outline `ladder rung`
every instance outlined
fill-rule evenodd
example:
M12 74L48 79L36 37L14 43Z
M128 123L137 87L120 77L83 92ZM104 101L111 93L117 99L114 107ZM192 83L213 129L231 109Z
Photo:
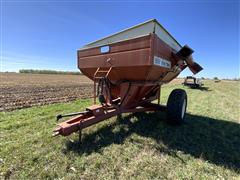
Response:
M109 71L100 70L97 72L107 72Z
M111 66L108 70L102 69L104 70L99 69L101 68L99 67L94 74L94 79L102 79L107 77L112 68Z
M103 79L105 77L94 77L94 79Z

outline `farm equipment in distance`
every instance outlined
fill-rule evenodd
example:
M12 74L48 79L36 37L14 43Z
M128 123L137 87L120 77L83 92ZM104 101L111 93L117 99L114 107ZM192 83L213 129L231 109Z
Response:
M184 82L182 84L185 86L187 86L191 88L196 89L202 87L204 85L201 80L196 78L192 76L187 76L184 80Z
M181 124L184 119L187 106L187 95L185 91L181 89L176 89L171 92L166 107L160 104L161 85L169 82L175 78L187 67L195 74L202 70L202 67L193 60L192 56L193 50L186 45L182 47L157 20L153 19L143 23L109 36L86 45L78 50L78 67L82 73L92 80L94 85L93 93L94 97L94 104L86 109L85 111L63 115L58 115L58 120L67 116L75 116L69 120L59 123L53 134L55 136L60 135L67 136L74 132L78 132L81 136L81 130L94 124L115 116L125 113L152 111L166 111L168 122L175 124ZM96 101L97 96L99 101L98 105ZM157 99L157 103L152 102Z

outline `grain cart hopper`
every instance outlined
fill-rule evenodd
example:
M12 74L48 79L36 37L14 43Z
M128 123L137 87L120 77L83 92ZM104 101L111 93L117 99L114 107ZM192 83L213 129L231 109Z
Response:
M82 73L93 81L94 85L93 95L94 97L94 105L87 107L85 111L57 116L58 121L61 117L72 116L76 116L66 121L59 123L53 134L67 136L74 132L79 132L81 136L81 130L94 124L123 113L150 111L166 111L168 121L174 124L179 124L184 120L187 104L187 96L185 91L180 89L173 90L170 95L166 106L160 105L160 101L161 85L169 82L175 78L187 67L195 74L202 70L202 67L195 62L192 57L193 50L186 45L182 46L178 43L158 21L154 19L122 31L104 38L88 44L78 50L78 67ZM99 103L95 102L97 97ZM156 104L151 102L157 100Z

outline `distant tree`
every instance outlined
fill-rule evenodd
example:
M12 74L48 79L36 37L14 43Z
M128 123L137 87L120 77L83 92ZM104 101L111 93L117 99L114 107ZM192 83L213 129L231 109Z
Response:
M240 81L240 78L233 78L234 81Z
M39 74L69 74L74 75L78 75L82 74L80 72L68 71L63 71L47 70L41 70L25 69L21 69L20 68L19 73L24 73Z
M213 79L215 80L219 80L218 77L214 77Z

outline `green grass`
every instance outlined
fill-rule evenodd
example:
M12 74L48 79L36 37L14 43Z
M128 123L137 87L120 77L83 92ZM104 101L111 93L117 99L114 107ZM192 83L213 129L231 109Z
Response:
M51 137L52 130L56 127L55 114L84 110L86 106L91 105L92 100L82 100L69 103L30 108L11 112L0 112L0 178L21 179L123 179L239 179L240 175L240 120L239 116L240 102L240 82L224 81L217 83L206 81L205 85L206 89L196 90L185 88L180 85L167 85L162 88L162 104L166 103L169 94L173 88L182 88L186 89L189 101L185 125L178 127L173 127L164 122L165 114L160 112L156 113L149 113L125 114L122 119L112 118L84 130L82 144L78 144L78 135L74 134L68 137Z

